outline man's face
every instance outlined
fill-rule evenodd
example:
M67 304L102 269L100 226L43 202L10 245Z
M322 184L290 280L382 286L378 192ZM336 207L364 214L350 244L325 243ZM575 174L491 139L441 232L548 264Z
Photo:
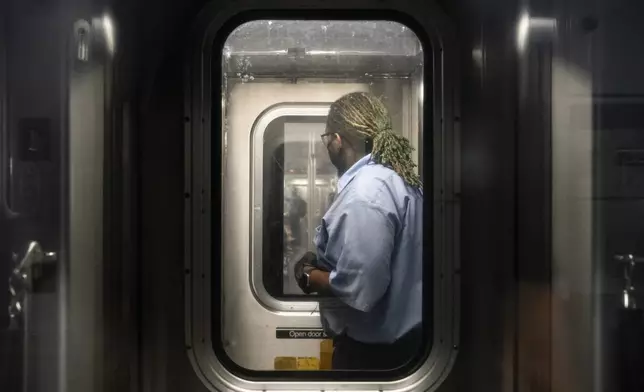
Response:
M331 131L327 130L327 132L322 135L322 141L325 145L327 149L331 163L339 170L343 170L342 147L342 139L340 135Z

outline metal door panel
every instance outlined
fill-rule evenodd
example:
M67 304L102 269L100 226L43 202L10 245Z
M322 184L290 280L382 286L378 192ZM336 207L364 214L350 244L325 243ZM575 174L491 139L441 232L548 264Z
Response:
M0 326L1 330L10 330L5 336L12 340L5 355L12 373L8 374L10 391L56 391L63 390L60 372L65 363L60 336L62 329L63 315L60 311L62 298L58 289L62 273L59 256L64 248L63 226L64 158L66 90L60 76L66 62L64 23L56 7L35 7L29 2L12 1L4 4L0 10L3 27L0 40L3 44L3 90L2 132L4 141L0 154L2 174L0 188L3 212L0 223L8 241L3 241L3 258L0 263L9 275L2 275L1 289L6 291L10 279L14 290L9 294L13 302L9 325ZM34 242L39 244L44 252L56 252L55 262L45 268L35 260L33 266L23 265L31 263L33 253L27 254Z
M2 272L0 290L10 289L9 325L1 325L3 336L2 355L10 372L3 376L9 380L9 391L101 391L101 366L102 262L103 162L107 75L106 68L109 58L111 20L105 15L75 24L71 15L79 13L81 6L64 3L36 4L29 2L14 1L1 7L3 28L0 37L2 57L2 137L0 190L2 211L0 230L6 240L0 246ZM85 38L82 50L76 48L80 31Z

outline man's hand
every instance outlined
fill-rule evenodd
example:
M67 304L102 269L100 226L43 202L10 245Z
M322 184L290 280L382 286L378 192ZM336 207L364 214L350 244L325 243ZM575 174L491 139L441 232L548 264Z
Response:
M310 274L316 267L316 263L317 259L315 254L312 252L307 252L296 264L294 268L294 273L296 281L298 285L306 294L310 294L311 291L306 274Z

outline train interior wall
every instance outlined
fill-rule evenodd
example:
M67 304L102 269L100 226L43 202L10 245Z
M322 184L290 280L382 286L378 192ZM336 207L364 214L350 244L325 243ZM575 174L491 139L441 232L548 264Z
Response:
M457 361L440 391L603 391L618 383L619 371L608 366L615 340L614 310L622 289L622 269L611 260L614 253L644 253L643 241L632 233L644 233L642 167L620 159L626 150L644 151L641 112L644 95L644 79L638 74L644 67L640 42L644 32L641 3L636 0L486 1L463 0L439 2L457 32L461 112L456 115L461 139L461 291L460 338ZM204 4L200 1L160 2L22 1L14 0L7 15L32 21L34 27L45 16L70 21L109 5L118 24L120 54L108 68L77 81L76 92L92 95L107 75L115 82L109 87L111 126L92 136L105 140L104 158L86 151L79 161L104 170L101 191L87 196L85 208L103 202L104 231L77 233L101 244L102 255L94 266L78 265L96 283L76 293L78 310L93 308L90 318L78 318L94 345L82 348L75 368L89 370L67 390L206 391L186 355L184 284L184 87L185 43L190 35L192 22ZM556 48L543 44L528 52L531 67L516 59L516 21L521 9L558 19ZM7 58L11 58L23 44L43 49L47 42L13 32ZM4 357L0 368L10 371L13 358ZM40 25L35 31L58 31L59 27ZM99 178L80 177L95 189ZM643 271L635 276L635 284L644 287ZM546 190L553 198L529 196ZM542 170L548 158L552 159L549 173ZM593 231L578 230L593 221ZM540 110L545 105L552 108L552 113ZM599 263L590 253L602 255ZM54 107L51 118L61 115ZM86 134L86 143L97 142ZM543 153L552 144L551 156ZM552 210L552 222L544 218ZM3 244L3 257L10 253Z

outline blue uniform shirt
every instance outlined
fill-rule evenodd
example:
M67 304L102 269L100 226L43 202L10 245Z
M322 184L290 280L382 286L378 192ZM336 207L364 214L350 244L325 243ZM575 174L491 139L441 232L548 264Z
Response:
M375 162L367 154L339 178L337 195L317 230L315 241L319 265L330 271L330 287L338 299L319 303L324 330L331 335L345 333L353 339L366 343L391 343L422 322L422 191L407 185L401 177L391 169Z

